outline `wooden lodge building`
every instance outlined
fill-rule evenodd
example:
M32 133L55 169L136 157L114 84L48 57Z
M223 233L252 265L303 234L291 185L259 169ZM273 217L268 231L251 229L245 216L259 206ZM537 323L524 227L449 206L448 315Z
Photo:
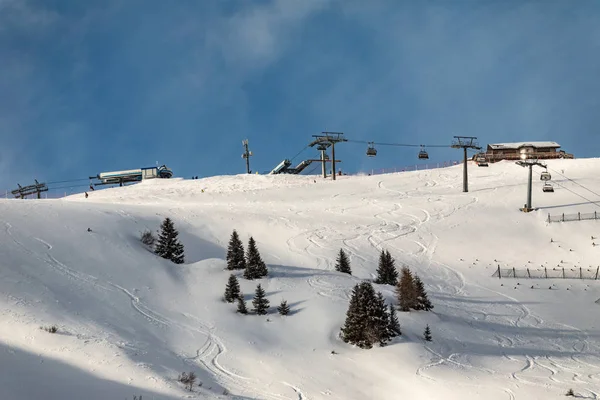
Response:
M552 159L565 158L570 159L574 158L573 154L569 154L562 150L559 150L561 146L555 142L521 142L517 143L508 143L488 144L486 152L477 154L474 158L480 159L483 156L487 162L495 162L503 160L517 160L522 159L524 155L526 158L543 159Z

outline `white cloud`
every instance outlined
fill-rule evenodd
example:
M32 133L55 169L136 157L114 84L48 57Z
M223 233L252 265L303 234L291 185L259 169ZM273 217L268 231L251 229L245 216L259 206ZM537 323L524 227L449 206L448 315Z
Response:
M284 52L294 30L300 28L307 18L329 6L332 0L305 0L301 1L275 0L267 4L240 9L235 15L220 18L209 33L208 43L210 47L215 48L221 53L230 68L235 69L241 68L252 70L265 67L275 60Z

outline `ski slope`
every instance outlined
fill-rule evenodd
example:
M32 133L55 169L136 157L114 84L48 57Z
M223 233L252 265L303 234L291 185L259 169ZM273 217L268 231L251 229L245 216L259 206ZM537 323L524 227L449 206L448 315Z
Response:
M487 168L469 167L470 191L462 194L462 166L375 176L341 176L335 182L317 177L244 175L188 180L155 180L121 188L106 189L57 200L0 200L0 369L0 399L131 399L142 394L144 400L189 398L285 400L358 399L559 399L570 387L583 398L600 398L600 282L591 280L501 279L491 277L499 265L503 268L549 267L596 268L600 263L600 246L592 246L592 237L600 237L600 225L594 221L547 224L547 214L597 211L600 198L575 183L600 193L600 159L548 161L551 170L562 171L576 184L553 173L555 194L542 193L537 170L532 204L540 210L526 214L518 211L526 199L527 170L507 161ZM343 343L338 337L354 284L374 277L381 248L389 249L399 265L407 265L423 279L434 307L432 312L397 313L404 334L386 347L362 350ZM224 270L226 246L234 227L246 245L251 234L269 268L270 277L256 281L239 280L249 306L256 284L261 282L271 303L271 315L236 315L236 307L221 300L229 272ZM138 241L144 229L157 230L164 217L172 217L186 250L186 264L179 265L157 258ZM341 247L350 254L353 276L334 272L335 257ZM182 371L194 371L202 383L190 394L175 379ZM291 315L281 318L274 309L285 298L292 307ZM390 302L395 300L393 287L375 284ZM434 341L426 344L421 336L426 324L430 325ZM60 330L52 335L39 328L56 323Z

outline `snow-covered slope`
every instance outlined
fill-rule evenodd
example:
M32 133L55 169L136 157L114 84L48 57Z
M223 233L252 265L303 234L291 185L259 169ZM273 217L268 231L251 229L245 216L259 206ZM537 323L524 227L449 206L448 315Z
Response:
M274 176L244 175L191 180L155 180L128 187L100 190L59 200L0 200L0 369L0 399L132 399L135 394L145 399L174 399L183 397L257 399L556 399L570 389L591 399L600 397L600 291L600 281L501 279L491 277L497 268L556 267L596 269L600 248L591 244L600 233L597 221L546 224L547 213L593 212L599 208L573 193L598 202L600 198L576 183L600 194L600 159L549 161L549 166L573 179L574 183L555 175L556 193L545 194L536 175L534 203L540 210L527 214L518 211L526 199L527 171L508 161L470 170L470 193L462 193L462 166L426 171L362 177L343 176L334 182L307 176ZM374 277L380 249L389 249L399 265L408 264L423 280L435 307L432 312L398 313L404 334L386 347L363 350L344 344L338 337L354 284ZM229 272L224 270L226 245L234 227L245 243L252 234L271 273L256 283L241 279L242 289L249 301L258 282L262 283L272 304L271 316L236 315L235 306L221 301ZM186 263L179 266L156 257L138 241L143 229L156 230L166 216L173 218L186 252ZM195 371L203 385L190 395L174 380L182 371ZM340 247L351 254L352 277L332 271ZM292 307L291 316L279 317L274 308L284 298ZM395 301L393 287L376 285L390 302ZM427 343L421 339L426 323L432 328L433 342ZM60 328L54 336L39 328L53 324Z

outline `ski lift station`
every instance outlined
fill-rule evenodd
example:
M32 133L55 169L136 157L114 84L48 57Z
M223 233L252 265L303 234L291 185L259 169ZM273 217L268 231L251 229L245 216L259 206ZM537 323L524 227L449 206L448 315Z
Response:
M165 165L158 167L158 166L127 170L106 172L102 172L95 176L89 179L99 179L100 183L93 184L97 186L102 185L119 184L121 187L124 183L133 182L138 182L143 180L159 178L166 179L173 177L173 172Z

